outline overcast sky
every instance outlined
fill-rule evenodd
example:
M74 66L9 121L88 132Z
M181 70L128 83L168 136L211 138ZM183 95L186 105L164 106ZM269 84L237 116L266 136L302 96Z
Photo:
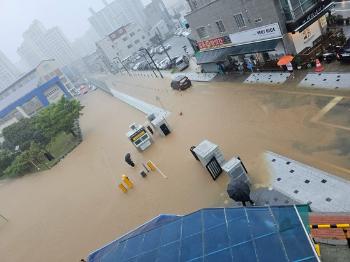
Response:
M48 28L58 25L71 41L80 36L88 29L89 25L87 19L90 14L88 8L92 7L97 10L103 7L102 0L0 0L0 50L9 58L14 62L20 60L16 53L17 47L21 44L22 38L22 34L34 19L38 19ZM163 0L165 4L173 4L178 0ZM150 0L142 0L142 2L146 3L150 2ZM108 0L110 3L112 0Z

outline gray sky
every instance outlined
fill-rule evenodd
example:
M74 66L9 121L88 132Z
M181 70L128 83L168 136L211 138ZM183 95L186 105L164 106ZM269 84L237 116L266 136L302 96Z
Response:
M70 40L73 40L83 34L88 29L89 25L87 19L89 15L88 7L92 7L97 10L103 7L102 0L0 0L0 49L9 58L14 62L20 60L16 53L17 47L21 44L22 38L22 34L28 27L31 22L35 19L39 20L48 28L58 25ZM165 4L173 4L178 0L163 0ZM141 0L145 3L150 2L150 0Z

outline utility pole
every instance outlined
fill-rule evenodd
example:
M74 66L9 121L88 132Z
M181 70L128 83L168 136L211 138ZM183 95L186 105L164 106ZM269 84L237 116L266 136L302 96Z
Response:
M131 76L130 72L128 70L122 62L118 56L117 56L112 59L117 59L121 65L122 65L125 70L129 75L130 76Z
M156 78L158 77L155 72L153 68L147 59L144 53L142 52L140 52L143 57L147 63L150 67L154 74Z
M142 48L138 49L142 52L143 51L145 51L150 58L152 62L155 66L157 70L161 77L162 78L164 78L161 72L156 64L153 59L149 52L146 48Z
M170 62L171 62L171 59L168 53L163 44L163 41L160 36L161 35L159 30L158 27L156 29L158 33L156 33L156 36L158 40L158 42L161 46L165 52Z

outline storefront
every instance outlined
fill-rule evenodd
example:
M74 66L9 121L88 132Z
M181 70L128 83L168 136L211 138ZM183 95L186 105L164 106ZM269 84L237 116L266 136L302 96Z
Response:
M333 1L326 0L328 1L320 1L316 6L299 18L294 21L285 23L289 33L289 37L293 42L295 48L295 52L298 53L302 52L315 46L322 40L322 35L326 34L327 28L327 17L330 10L334 5Z
M196 57L197 59L197 64L201 65L204 72L216 72L220 71L219 64L230 70L235 70L235 67L249 60L255 63L258 61L263 62L277 58L285 53L285 49L282 40L282 34L278 23L275 23L243 31L218 38L202 41L197 43L200 50Z

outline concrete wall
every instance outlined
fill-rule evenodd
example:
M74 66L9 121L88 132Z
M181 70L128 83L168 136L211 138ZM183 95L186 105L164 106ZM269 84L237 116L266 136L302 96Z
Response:
M203 40L222 36L270 24L280 22L282 18L280 6L276 0L248 0L244 1L240 0L217 0L202 8L195 10L186 17L192 30L192 35L195 40L201 40L199 37L196 29L200 27L205 26L209 34L209 37ZM242 14L245 23L245 27L239 28L236 23L234 17L237 14ZM220 33L215 22L221 20L222 20L226 30L225 32ZM283 34L286 31L284 23L279 23Z

